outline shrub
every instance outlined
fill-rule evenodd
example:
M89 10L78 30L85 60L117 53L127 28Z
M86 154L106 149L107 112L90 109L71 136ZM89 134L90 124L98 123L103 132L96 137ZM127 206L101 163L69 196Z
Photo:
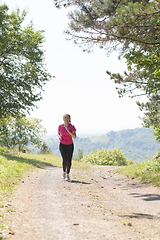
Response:
M85 154L82 160L83 161L90 162L91 164L102 165L106 165L123 166L128 165L133 163L133 161L126 158L125 154L119 149L108 150L104 148L100 149L98 149L94 151L90 154Z
M158 158L148 162L148 165L147 165L145 170L148 171L160 172L160 157Z
M7 148L8 147L0 147L0 153L8 153L9 152Z

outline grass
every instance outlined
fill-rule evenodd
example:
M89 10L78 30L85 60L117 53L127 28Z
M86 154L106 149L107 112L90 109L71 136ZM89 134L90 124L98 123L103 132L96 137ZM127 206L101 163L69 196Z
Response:
M6 153L2 153L0 156L0 191L3 195L7 194L7 196L11 194L19 180L22 178L24 173L31 171L38 168L44 168L48 166L53 167L60 167L62 166L61 159L60 157L56 156L53 154L45 154L47 155L41 154L33 154L19 153L15 155ZM76 167L80 167L83 171L89 167L89 164L81 162L75 161L74 160L72 166L76 168Z
M29 172L35 168L43 168L46 166L54 166L54 164L59 161L58 160L54 155L48 159L50 160L48 161L47 161L45 156L39 156L28 154L16 154L18 155L6 154L4 153L0 155L0 193L4 196L10 196L13 191L15 186L21 178L25 172Z
M124 175L129 177L133 177L137 179L142 182L146 182L155 186L160 186L160 158L159 158L155 160L146 161L148 162L137 163L133 165L124 167L119 169L118 172Z

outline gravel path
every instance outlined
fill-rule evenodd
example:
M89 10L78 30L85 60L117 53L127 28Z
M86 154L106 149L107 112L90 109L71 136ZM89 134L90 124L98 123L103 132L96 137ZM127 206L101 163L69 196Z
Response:
M118 174L115 167L94 167L89 170L72 168L71 175L71 181L66 181L61 179L61 175L62 169L57 167L53 167L30 173L18 187L11 205L15 212L11 214L11 225L12 231L10 235L10 240L88 240L129 240L160 240L160 188L151 186L123 176Z

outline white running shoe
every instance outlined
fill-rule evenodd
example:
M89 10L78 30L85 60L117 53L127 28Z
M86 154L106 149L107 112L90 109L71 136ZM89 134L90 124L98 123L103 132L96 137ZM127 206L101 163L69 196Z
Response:
M65 179L66 177L66 172L63 172L62 177L62 179Z
M66 174L66 180L70 180L70 178L69 174Z

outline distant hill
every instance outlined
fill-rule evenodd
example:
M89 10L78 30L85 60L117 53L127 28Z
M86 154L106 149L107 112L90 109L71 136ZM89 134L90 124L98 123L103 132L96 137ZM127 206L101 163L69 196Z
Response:
M85 137L86 138L77 137L74 141L75 145L75 149L74 154L76 155L78 151L78 149L83 149L85 154L86 153L91 153L93 150L103 148L101 147L108 149L120 148L125 154L127 158L140 162L153 157L155 155L156 151L160 149L160 143L154 140L154 137L152 133L152 130L147 128L137 128L135 129L129 129L118 131L111 131L104 135L99 136ZM46 142L49 147L55 154L60 156L59 151L59 140L51 137L50 138L46 140Z

